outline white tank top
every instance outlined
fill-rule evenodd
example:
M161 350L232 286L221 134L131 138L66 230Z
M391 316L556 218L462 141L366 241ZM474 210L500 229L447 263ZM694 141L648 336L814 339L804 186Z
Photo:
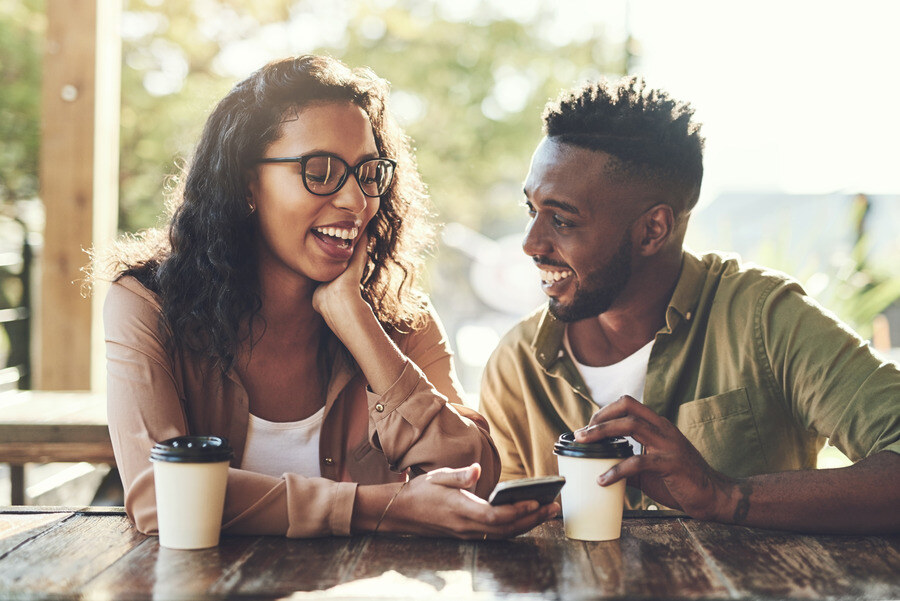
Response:
M249 419L247 437L241 465L241 469L280 477L285 473L292 473L307 477L320 477L319 448L320 434L324 416L324 406L318 411L307 419L291 422L272 422L250 414Z
M607 406L626 394L643 403L643 393L650 356L655 339L651 341L631 355L612 365L599 367L587 366L579 363L571 349L567 327L564 339L564 345L586 384L594 402L600 408ZM630 437L627 437L633 448L635 454L639 454L641 450L641 445Z

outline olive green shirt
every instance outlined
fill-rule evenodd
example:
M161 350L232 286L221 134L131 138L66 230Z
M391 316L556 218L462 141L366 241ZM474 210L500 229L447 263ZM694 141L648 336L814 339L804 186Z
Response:
M827 439L853 461L886 449L900 454L900 367L872 351L868 344L805 293L798 283L780 273L740 263L736 257L714 254L699 256L685 251L679 279L666 311L666 325L657 332L649 361L642 402L674 423L713 468L733 477L816 467L816 456ZM553 444L561 433L583 427L597 409L580 374L563 345L565 326L543 307L516 325L502 340L484 369L480 409L487 419L502 460L501 480L557 473ZM629 507L648 508L654 501L629 488Z

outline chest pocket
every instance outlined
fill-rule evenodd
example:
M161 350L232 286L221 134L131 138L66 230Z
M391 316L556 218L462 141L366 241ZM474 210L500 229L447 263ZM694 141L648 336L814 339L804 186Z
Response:
M742 388L687 403L679 408L675 422L678 428L713 468L731 477L744 477L769 471L746 389Z

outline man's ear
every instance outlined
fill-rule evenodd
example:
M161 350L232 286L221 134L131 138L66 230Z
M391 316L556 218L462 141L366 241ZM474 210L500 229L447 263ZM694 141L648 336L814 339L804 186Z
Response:
M673 209L667 204L662 203L653 206L640 215L635 223L635 248L641 256L650 256L660 251L671 237L674 227L675 219Z

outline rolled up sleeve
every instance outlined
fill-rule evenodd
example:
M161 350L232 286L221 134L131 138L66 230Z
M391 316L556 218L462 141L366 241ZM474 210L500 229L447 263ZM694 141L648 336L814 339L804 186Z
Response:
M764 357L771 357L772 376L781 395L788 400L795 420L806 428L829 438L832 443L853 461L887 450L900 454L900 366L884 359L861 338L832 314L802 292L799 287L788 283L777 287L762 298L757 342Z
M383 395L368 394L370 442L382 451L393 469L399 471L408 469L417 474L444 467L459 468L478 462L483 470L472 492L486 498L499 480L500 470L499 456L490 435L486 420L474 410L464 405L461 390L455 375L452 358L446 336L434 311L430 309L426 326L407 336L399 345L409 359L399 377Z

